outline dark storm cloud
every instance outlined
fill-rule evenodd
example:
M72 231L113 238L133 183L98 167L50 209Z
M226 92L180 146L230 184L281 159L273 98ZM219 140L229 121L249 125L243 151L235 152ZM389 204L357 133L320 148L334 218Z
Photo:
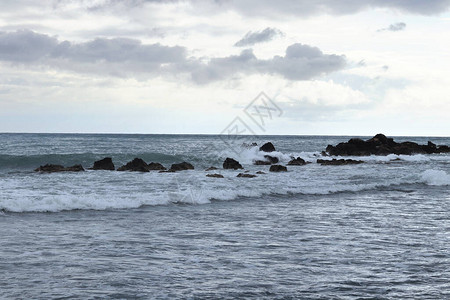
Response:
M283 35L283 33L279 30L275 28L269 28L269 27L261 31L253 32L251 31L246 34L242 39L237 42L236 42L234 46L240 47L251 46L260 43L269 41L275 38L275 37Z
M275 56L269 60L258 59L250 49L242 51L239 55L211 58L206 62L202 59L187 56L187 49L179 46L166 46L159 44L142 44L139 40L122 38L107 39L101 38L82 43L60 42L57 38L31 31L22 30L8 33L0 32L0 60L27 65L40 65L83 73L90 73L123 77L169 75L188 74L195 83L203 84L218 80L223 80L234 76L254 74L270 74L279 75L290 80L306 80L344 68L346 64L345 56L325 54L317 48L300 44L293 44L287 48L284 56Z
M392 32L400 31L404 30L406 28L406 24L402 22L398 22L398 23L391 24L389 27L380 29L379 28L378 32L387 31L394 31Z

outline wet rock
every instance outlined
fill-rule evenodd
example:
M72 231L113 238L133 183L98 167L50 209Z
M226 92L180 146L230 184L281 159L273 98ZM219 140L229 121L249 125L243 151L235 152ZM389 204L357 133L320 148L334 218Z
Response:
M40 172L50 173L59 172L76 172L85 171L83 167L80 165L76 165L69 167L65 167L61 165L49 164L48 164L39 167L33 171Z
M294 158L290 161L289 161L287 165L294 165L299 166L306 165L306 161L299 157L295 158Z
M218 170L218 168L212 166L206 169L205 170L205 171L209 171Z
M279 162L279 159L277 157L266 155L264 155L265 160L258 160L254 161L254 165L268 165L275 164Z
M280 165L272 165L269 170L271 172L287 172L287 167Z
M226 169L232 169L236 170L239 169L243 169L242 165L237 161L231 158L226 158L223 164L223 168Z
M450 149L446 146L438 146L431 142L426 145L420 145L414 142L406 142L398 143L382 134L378 134L372 138L365 141L358 138L351 138L348 142L340 143L336 146L328 145L326 152L333 156L359 156L378 155L401 154L405 155L420 154L429 154L446 152L450 152Z
M239 173L237 176L237 177L246 178L252 178L257 177L256 175L243 173Z
M207 174L206 177L217 178L224 178L224 176L220 174Z
M183 171L186 170L193 170L194 168L195 167L191 164L187 162L181 162L183 163L172 164L172 165L169 170L169 172Z
M258 149L261 151L266 152L272 152L276 151L275 147L274 146L271 142L267 142L269 143L266 143Z
M94 164L92 168L94 170L115 170L115 167L112 161L112 158L110 157L106 157L102 159L94 162Z
M158 163L153 162L149 163L147 168L148 168L149 171L155 170L158 171L163 171L167 169L163 166L163 165L159 163Z
M317 162L318 163L322 165L331 165L335 166L342 165L352 165L364 163L364 161L348 159L336 159L328 160L318 159Z
M270 165L272 164L268 161L264 160L257 160L252 164L257 165Z
M261 175L266 174L266 173L262 171L259 171L255 173Z
M144 172L149 172L148 166L146 162L139 158L136 158L126 164L118 168L117 171L125 171Z

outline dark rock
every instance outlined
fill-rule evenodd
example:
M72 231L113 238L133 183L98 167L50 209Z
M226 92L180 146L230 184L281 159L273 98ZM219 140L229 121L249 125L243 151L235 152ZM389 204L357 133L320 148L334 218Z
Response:
M218 168L211 166L213 167L210 167L206 169L205 170L205 171L209 171L218 170Z
M266 173L262 171L259 171L255 173L261 175L263 174L267 174Z
M226 158L223 164L223 168L226 169L232 169L236 170L239 169L243 169L242 165L237 161L231 158Z
M294 158L290 161L289 161L287 165L295 165L299 166L306 165L306 161L299 157L295 158Z
M256 160L255 162L254 160L254 165L271 165L271 162L264 160Z
M146 162L139 158L136 158L129 162L125 165L118 168L117 171L126 171L145 172L149 172L148 166Z
M335 166L340 165L351 165L364 163L364 162L359 160L345 159L336 159L328 160L318 159L317 162L318 163L322 165L331 165Z
M450 151L450 147L445 145L442 145L437 148L438 153L449 153Z
M250 143L252 144L247 143L243 143L242 146L246 148L250 148L258 146L257 145L257 143L255 142Z
M279 159L277 157L266 155L264 155L265 160L258 160L254 161L254 165L268 165L275 164L279 162Z
M240 172L237 176L237 177L246 178L252 178L257 177L256 175L241 173Z
M194 168L195 167L191 164L186 162L181 162L183 163L173 164L172 163L171 169L170 167L169 172L173 172L187 170L193 170Z
M150 162L152 163L149 163L147 168L148 168L149 171L153 170L162 171L166 170L166 169L162 164L158 163Z
M406 142L398 143L382 134L378 134L370 139L365 141L361 139L355 138L350 139L348 142L340 143L336 146L328 145L326 149L327 153L333 156L358 156L381 155L397 154L398 155L402 154L406 155L419 154L429 154L446 152L450 151L450 149L442 148L448 146L437 146L433 143L429 141L427 145L422 145L412 142Z
M76 165L69 167L65 167L61 165L48 164L39 167L33 171L40 172L50 173L59 172L76 172L85 171L83 167L80 165Z
M280 165L272 165L269 170L271 172L287 172L287 167Z
M115 167L112 161L112 158L110 157L106 157L98 161L95 161L93 166L92 169L95 170L115 170Z
M224 176L220 174L208 174L205 176L209 177L214 178L224 178Z
M276 151L274 146L271 142L267 142L269 143L266 143L258 149L261 151L266 152L272 152Z

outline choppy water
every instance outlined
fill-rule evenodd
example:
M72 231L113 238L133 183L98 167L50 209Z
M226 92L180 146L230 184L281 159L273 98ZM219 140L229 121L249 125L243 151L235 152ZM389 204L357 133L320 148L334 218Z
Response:
M288 167L289 173L269 173L252 179L235 177L239 171L217 170L225 179L207 178L204 169L210 166L220 166L226 156L237 158L252 174L259 170L267 171L269 166L252 166L252 160L263 156L254 148L247 149L230 147L218 136L112 135L64 135L0 134L0 298L78 298L82 299L97 298L191 298L364 299L450 299L450 254L448 248L450 240L450 155L433 155L362 157L366 164L351 166L321 166L315 163L298 167ZM66 166L81 163L86 167L106 156L111 156L117 167L136 157L163 163L167 167L176 162L190 161L197 169L178 173L139 173L100 171L89 171L82 173L39 174L31 170L45 163L59 163ZM260 137L257 142L273 141L278 151L275 155L285 164L293 154L312 162L326 145L346 141L348 137L277 137ZM449 138L402 138L397 139L450 145Z

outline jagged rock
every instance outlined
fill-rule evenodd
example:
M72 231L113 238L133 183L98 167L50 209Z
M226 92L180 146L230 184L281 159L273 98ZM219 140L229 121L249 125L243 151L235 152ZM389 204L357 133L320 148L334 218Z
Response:
M236 170L239 169L243 169L242 165L237 161L231 158L226 158L223 164L223 168L226 169L232 169Z
M299 157L295 158L294 158L290 161L289 161L287 165L292 165L301 166L306 164L306 161Z
M252 178L257 177L256 175L248 174L244 173L240 173L236 176L238 177L245 178Z
M269 143L266 143L258 149L261 151L266 152L272 152L276 151L274 146L271 142L267 142Z
M364 161L348 159L336 159L328 160L318 159L317 162L318 163L322 165L331 165L335 166L340 165L351 165L364 163Z
M149 172L148 166L146 162L139 158L136 158L129 162L125 165L118 168L117 171L126 171L145 172Z
M261 175L263 174L267 174L266 173L262 171L259 171L255 173Z
M181 162L183 163L172 164L171 169L170 167L169 172L173 172L187 170L193 170L194 168L195 167L191 164L186 162Z
M218 168L212 166L206 169L205 170L205 171L209 171L218 170Z
M255 142L250 143L252 144L248 143L244 143L243 142L242 147L249 148L256 147L257 145L257 143Z
M268 165L275 164L279 162L279 159L277 157L266 155L264 155L265 160L258 160L254 161L254 165Z
M153 170L162 171L166 170L166 169L162 164L158 163L150 162L152 163L149 163L147 168L148 168L149 171Z
M224 176L220 174L208 174L205 176L209 177L214 178L224 178Z
M80 165L76 165L69 167L65 167L61 165L48 164L39 167L33 171L40 172L50 173L59 172L76 172L85 171L83 167Z
M271 172L287 172L287 167L280 165L272 165L269 170Z
M328 145L326 152L333 156L358 156L381 155L397 154L398 155L402 154L406 155L419 154L428 154L450 152L450 148L446 146L437 146L433 143L429 141L427 145L422 145L412 142L406 142L398 143L382 134L378 134L370 139L365 141L358 138L351 138L348 142L340 143L336 146Z
M94 170L115 170L115 167L112 161L112 158L110 157L106 157L102 159L94 162L94 164L92 168Z

